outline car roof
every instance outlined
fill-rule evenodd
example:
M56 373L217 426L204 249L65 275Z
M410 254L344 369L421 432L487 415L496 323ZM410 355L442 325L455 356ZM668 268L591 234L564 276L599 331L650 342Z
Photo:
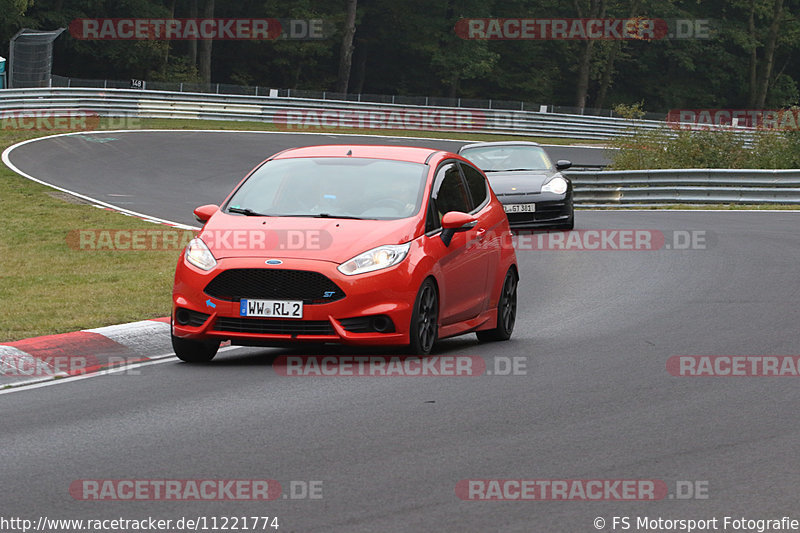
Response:
M394 160L418 163L426 163L432 155L443 151L435 149L418 147L375 145L319 145L287 149L275 155L272 159L281 159L315 157L346 157L380 159Z
M459 151L469 148L485 147L506 146L541 146L539 143L530 141L521 141L505 141L483 142L473 143L462 146Z

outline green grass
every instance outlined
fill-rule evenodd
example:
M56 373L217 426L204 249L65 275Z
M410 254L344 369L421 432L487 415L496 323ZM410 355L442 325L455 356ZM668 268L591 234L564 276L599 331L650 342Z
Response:
M50 188L28 181L3 165L0 169L0 206L4 219L0 229L0 296L5 312L0 315L0 341L10 341L34 336L59 333L169 315L171 283L178 251L105 251L80 250L74 243L71 247L66 240L71 229L155 229L154 224L80 203L71 203L55 196ZM10 136L4 132L0 134L3 149L12 143L6 140Z
M0 208L3 218L0 229L0 299L6 311L0 315L0 343L36 336L54 334L169 315L173 274L179 251L108 251L81 250L68 243L69 230L87 229L100 230L126 230L168 228L106 210L99 209L19 176L4 165L0 165ZM152 119L132 119L126 125L136 129L283 131L271 124L258 122ZM470 140L520 139L520 137L419 131L338 129L325 131L344 134L377 134L431 138L448 137ZM0 151L18 142L55 133L0 129ZM524 138L549 143L572 143L569 139ZM101 119L100 129L119 128L120 123Z

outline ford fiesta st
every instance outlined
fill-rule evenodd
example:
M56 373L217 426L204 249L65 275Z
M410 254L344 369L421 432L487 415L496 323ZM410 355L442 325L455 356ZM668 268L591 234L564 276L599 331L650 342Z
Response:
M518 273L506 215L482 172L456 154L430 149L406 147L332 145L290 149L273 156L254 169L220 205L199 206L193 213L204 225L199 235L189 243L178 260L173 290L172 341L176 356L187 362L210 361L215 355L221 341L229 340L235 345L277 346L300 343L339 343L357 345L403 345L414 354L429 354L437 339L475 332L480 340L505 340L511 337L515 321Z
M538 143L523 141L502 141L469 144L461 147L459 153L485 172L489 179L492 188L503 205L508 217L511 228L517 230L544 228L552 228L570 230L574 228L573 190L571 181L560 172L570 167L572 162L560 159L554 166L545 151Z

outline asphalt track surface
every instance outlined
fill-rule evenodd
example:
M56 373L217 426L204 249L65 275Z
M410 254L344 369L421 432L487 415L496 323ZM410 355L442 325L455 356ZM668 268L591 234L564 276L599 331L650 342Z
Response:
M602 531L612 531L613 517L629 517L636 532L636 519L718 519L716 531L723 531L723 517L759 519L800 518L797 496L800 445L797 380L790 377L674 377L666 371L667 360L674 355L797 355L799 233L797 212L578 212L578 229L652 230L705 232L706 247L641 251L519 250L520 304L514 338L506 343L479 344L472 335L440 342L437 354L480 356L491 370L503 358L524 357L525 370L517 374L451 378L301 378L280 376L273 365L278 349L230 349L206 366L190 366L171 359L124 374L104 376L1 395L2 516L65 518L279 516L282 531L446 531L591 532L597 516L606 520ZM205 188L226 192L237 174L229 167L248 168L264 154L307 139L264 140L261 153L244 155L237 138L218 147L211 158L203 135L177 133L172 161L155 154L152 168L168 179L153 189L141 184L136 206L157 217L170 202L173 218L214 195ZM323 481L321 500L280 498L273 502L98 502L74 500L67 488L79 479L278 479L287 493L291 481ZM575 501L480 502L459 500L454 487L462 479L664 480L671 496L657 502ZM69 144L60 153L47 141L24 146L26 159L40 149L38 168L27 168L13 151L11 160L29 174L42 171L50 159L50 180L66 168L81 168L86 188L107 191L115 175L136 176L148 155L129 151L135 144L96 143L93 159ZM700 482L708 497L681 499L679 481Z
M278 151L293 147L320 144L375 144L376 137L333 135L279 134L274 133L152 132L118 133L99 132L87 135L60 136L22 146L11 152L10 159L17 167L42 180L123 208L186 224L196 224L191 211L200 204L220 203L240 180L255 166ZM571 159L575 164L599 165L608 163L604 149L554 146L547 148L553 159ZM433 140L383 137L377 139L386 144L431 147L455 151L465 143Z

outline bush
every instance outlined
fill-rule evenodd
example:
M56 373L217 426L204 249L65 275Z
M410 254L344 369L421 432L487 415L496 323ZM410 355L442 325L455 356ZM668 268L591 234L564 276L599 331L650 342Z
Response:
M611 141L610 146L618 149L610 151L611 169L620 170L702 168L738 168L773 169L800 168L800 130L759 130L750 135L751 140L748 144L748 136L732 130L702 130L674 129L666 126L659 129L636 129L630 136L618 137Z

